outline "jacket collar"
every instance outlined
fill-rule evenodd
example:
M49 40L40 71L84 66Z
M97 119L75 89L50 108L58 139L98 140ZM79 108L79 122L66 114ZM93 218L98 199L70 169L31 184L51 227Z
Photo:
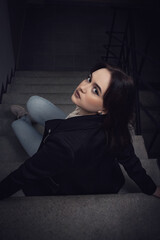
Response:
M66 119L55 119L46 121L46 128L49 129L56 131L62 130L64 131L73 130L84 129L97 128L101 127L103 122L107 115L108 114L102 115L100 115L96 114L98 115L87 115L74 117Z

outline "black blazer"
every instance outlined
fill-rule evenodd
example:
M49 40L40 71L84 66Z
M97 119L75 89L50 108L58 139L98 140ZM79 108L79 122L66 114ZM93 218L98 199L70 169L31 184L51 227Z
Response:
M133 146L131 144L117 154L109 150L107 140L107 134L103 128L102 124L106 115L89 115L87 116L80 116L67 119L61 119L49 120L46 123L43 139L36 154L35 154L24 162L18 169L14 171L0 183L0 197L1 199L9 196L21 189L22 189L26 196L45 195L81 194L94 194L117 193L124 184L124 178L119 163L122 164L129 175L138 185L143 192L149 194L153 194L156 188L155 184L142 167L140 162L134 152Z

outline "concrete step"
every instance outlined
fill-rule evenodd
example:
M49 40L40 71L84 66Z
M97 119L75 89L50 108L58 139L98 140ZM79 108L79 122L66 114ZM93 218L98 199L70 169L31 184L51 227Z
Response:
M147 151L145 146L143 137L140 135L134 135L133 137L132 135L133 144L136 155L141 159L147 159L148 157Z
M146 131L150 129L151 129L152 133L153 131L153 130L155 127L155 122L157 122L157 124L160 123L160 108L151 108L150 107L149 112L154 120L154 121L151 120L145 112L141 110L140 113L141 122L144 124L141 124L141 127L142 131Z
M139 94L140 102L141 102L143 106L148 107L152 106L156 107L160 107L160 99L155 95L154 94L154 93L147 91L144 90L144 91L141 90Z
M45 240L53 239L56 240L92 240L104 240L108 239L117 240L132 240L139 239L156 240L160 234L159 221L160 223L160 216L159 199L140 193L131 193L127 194L87 195L78 196L26 197L13 197L7 200L1 201L0 208L0 224L1 228L0 235L1 240L21 239L26 240L36 240L34 239Z
M153 180L156 184L158 187L160 184L160 170L159 168L157 159L141 159L142 166L143 166L147 173ZM122 165L121 164L121 168L124 175L126 182L125 180L125 185L123 187L120 191L120 193L137 192L141 192L141 191L137 185L135 183L127 174Z
M6 163L5 161L0 162L0 181L2 180L12 172L18 168L28 157L27 155L27 158L23 159L21 157L21 161L17 156L17 161L15 160L14 162L12 158L9 162L9 159L6 159ZM10 156L12 156L11 154Z
M150 156L151 156L155 157L160 156L160 133L158 133L156 138L155 139L154 144L153 144L151 149L150 150ZM153 128L151 133L151 131L146 131L146 130L142 132L144 138L145 144L147 148L148 149L154 136L153 134L154 134Z
M141 160L142 165L146 171L148 175L152 177L153 181L155 181L155 182L157 185L158 187L160 184L160 166L159 168L158 160L156 159L149 159L148 161L144 160Z
M77 76L82 77L89 73L86 71L16 71L15 76L16 77L21 77L19 78L24 77L52 77L79 77Z
M51 77L14 77L12 81L13 85L14 83L16 84L20 83L25 84L61 84L59 85L64 84L78 84L87 77L87 74L83 76L82 77L78 76L73 77L75 76L68 77L70 76L63 77L61 76L57 77L59 76Z
M29 157L22 147L15 135L14 134L11 136L0 136L0 156L1 154L0 164L3 170L2 169L1 175L5 176L7 175L3 175L3 171L9 162L9 165L10 163L9 169L13 169L12 168L16 163L21 163ZM13 166L12 165L13 163Z
M10 104L0 104L0 116L1 120L3 117L4 119L11 118L12 120L13 116L13 115L10 110Z
M15 83L12 85L10 85L7 91L7 93L37 93L35 94L40 93L68 93L72 94L75 89L76 89L77 85L77 84L43 84L33 84Z
M11 124L14 120L15 119L6 118L8 119L0 118L0 136L3 136L4 138L5 135L10 136L14 135L11 125Z
M29 98L33 95L32 93L8 93L3 95L2 104L25 104ZM73 104L71 100L71 95L73 94L67 93L42 93L38 95L40 96L47 99L53 103L57 105L58 104Z

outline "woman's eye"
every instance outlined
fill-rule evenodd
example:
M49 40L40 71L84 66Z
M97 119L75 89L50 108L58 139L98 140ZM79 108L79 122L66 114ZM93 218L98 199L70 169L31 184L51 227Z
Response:
M99 95L98 91L96 87L95 88L94 86L93 91L95 94Z

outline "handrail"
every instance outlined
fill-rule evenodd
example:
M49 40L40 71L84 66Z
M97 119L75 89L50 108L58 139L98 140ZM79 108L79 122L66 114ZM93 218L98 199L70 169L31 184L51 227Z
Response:
M136 89L135 87L136 104L136 110L135 108L136 114L136 134L140 135L141 133L141 126L140 113L139 96L139 88L138 90L139 82L137 76L136 78L138 71L137 62L136 53L135 51L131 51L132 65L132 75L135 83ZM133 13L131 12L129 20L129 24L130 36L131 39L130 44L131 47L136 48L135 43L135 33L133 19L132 15Z
M150 152L154 143L155 142L157 138L159 133L160 133L160 125L158 121L151 115L153 114L150 114L148 110L140 103L140 106L141 108L152 122L154 123L155 128L153 132L153 135L149 144L148 148L148 152Z
M112 34L115 22L116 16L116 10L114 9L113 17L112 22L112 23L109 36L108 48L106 54L105 58L106 56L106 60L108 58L110 46L112 38Z
M160 131L160 124L150 113L146 106L144 106L140 103L139 96L139 84L143 85L145 88L151 92L160 99L160 93L155 89L147 82L145 82L141 75L145 62L145 61L149 61L150 63L154 64L154 68L159 68L160 62L155 61L153 58L147 55L149 47L150 46L153 34L152 31L148 38L143 52L142 50L136 48L135 37L134 23L133 18L133 13L130 8L129 13L126 22L125 30L123 33L122 40L117 36L121 35L116 36L116 31L114 31L114 25L116 20L115 11L113 14L113 18L114 22L112 22L112 26L110 32L106 31L106 34L110 34L109 39L109 43L107 51L111 53L115 58L116 62L118 59L117 65L130 75L132 76L135 82L136 90L136 110L135 108L136 114L136 134L141 134L140 108L142 110L155 126L155 130L153 132L153 136L150 141L148 149L147 149L149 154L155 142ZM121 45L119 57L113 54L112 41L113 39L117 40L118 44ZM137 58L139 55L141 58L140 62L141 63L137 64ZM105 61L111 58L108 53L106 55ZM151 24L150 26L151 30L152 28ZM115 41L113 45L116 45Z
M0 95L0 104L2 104L2 102L3 94L7 92L8 84L10 84L13 77L14 77L15 73L15 67L13 68L11 68L10 73L7 74L5 83L6 84L2 83Z

